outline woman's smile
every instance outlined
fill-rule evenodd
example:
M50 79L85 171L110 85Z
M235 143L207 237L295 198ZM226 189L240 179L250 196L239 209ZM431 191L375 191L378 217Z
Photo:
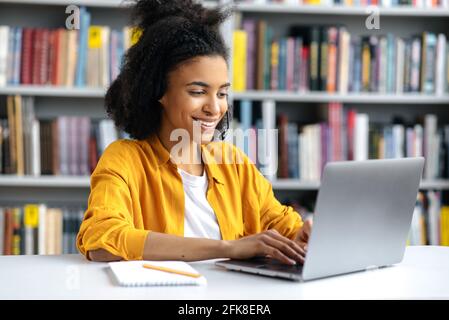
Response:
M192 117L194 121L194 126L201 126L201 129L205 131L212 130L214 130L218 123L220 119L205 119Z

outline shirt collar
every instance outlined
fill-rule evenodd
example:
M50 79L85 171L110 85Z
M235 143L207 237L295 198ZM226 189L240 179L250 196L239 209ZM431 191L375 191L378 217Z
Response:
M205 166L205 169L209 178L211 178L217 183L224 185L224 179L222 171L219 164L215 160L213 155L216 150L221 148L221 152L224 152L224 148L225 144L218 142L210 142L210 143L201 145L201 152ZM156 157L158 166L164 165L168 163L170 159L170 154L168 150L164 147L159 138L156 134L153 134L146 139Z

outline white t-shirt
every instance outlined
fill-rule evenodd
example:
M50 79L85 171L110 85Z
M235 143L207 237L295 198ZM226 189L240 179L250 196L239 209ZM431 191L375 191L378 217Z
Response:
M178 168L178 171L182 178L185 198L184 236L187 237L204 238L220 240L222 239L217 219L215 214L206 197L206 193L208 185L206 171L205 169L202 176L198 176L192 175L183 170Z

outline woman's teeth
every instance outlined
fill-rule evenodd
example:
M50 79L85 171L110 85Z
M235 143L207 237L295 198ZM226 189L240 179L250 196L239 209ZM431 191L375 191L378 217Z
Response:
M200 125L208 128L212 128L215 127L216 121L208 122L210 121L205 121L197 119L193 119L196 121L200 123Z

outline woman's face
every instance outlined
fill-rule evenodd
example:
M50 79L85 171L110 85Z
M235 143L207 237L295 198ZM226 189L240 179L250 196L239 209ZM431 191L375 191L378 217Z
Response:
M221 56L200 56L180 65L177 69L169 73L167 90L163 97L159 100L163 106L161 130L169 134L176 129L185 129L189 135L190 141L194 139L195 132L195 141L199 143L199 134L202 143L210 142L213 138L214 130L228 109L227 97L230 84L228 78L227 64Z

